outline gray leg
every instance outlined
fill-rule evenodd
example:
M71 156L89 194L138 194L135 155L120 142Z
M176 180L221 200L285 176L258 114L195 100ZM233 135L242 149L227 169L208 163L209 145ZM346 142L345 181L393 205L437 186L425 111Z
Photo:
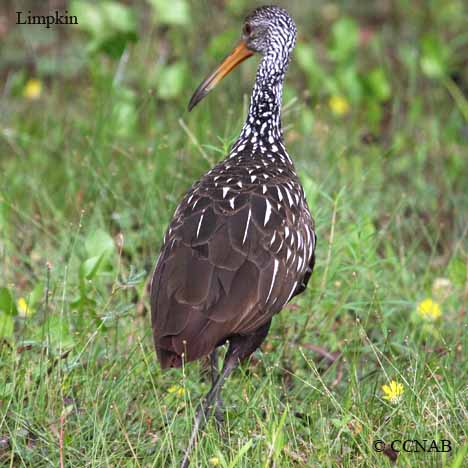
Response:
M192 433L180 468L188 468L190 464L190 455L196 444L199 432L204 428L210 416L214 406L218 407L219 395L222 387L225 381L237 366L239 362L238 353L230 347L227 353L222 371L218 376L212 387L208 393L203 403L200 404L197 410L194 422Z
M219 375L218 362L218 353L217 348L211 353L210 358L210 366L211 372L212 386L214 386Z
M212 382L212 388L216 383L219 376L218 361L218 352L216 348L211 354L210 357L211 376ZM220 431L224 422L223 402L219 394L216 400L214 410L214 415L219 431Z

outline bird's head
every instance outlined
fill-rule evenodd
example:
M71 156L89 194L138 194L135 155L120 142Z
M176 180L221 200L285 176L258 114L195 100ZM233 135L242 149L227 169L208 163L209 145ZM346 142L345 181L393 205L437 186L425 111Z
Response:
M213 73L208 76L200 85L192 96L188 107L189 112L226 76L238 65L255 53L271 57L272 62L276 61L287 63L290 54L295 45L296 35L296 25L285 9L275 6L264 6L258 8L246 17L242 30L241 39L234 49L222 62Z

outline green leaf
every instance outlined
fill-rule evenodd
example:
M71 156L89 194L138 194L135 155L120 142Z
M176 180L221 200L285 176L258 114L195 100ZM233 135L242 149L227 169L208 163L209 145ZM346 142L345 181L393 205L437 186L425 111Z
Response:
M318 65L316 61L314 48L308 43L299 42L296 47L295 58L299 66L308 74L315 74L318 67Z
M359 41L359 29L357 23L352 19L348 17L343 17L333 24L331 32L332 39L330 49L330 54L332 58L338 62L348 61L349 59L353 57L358 47Z
M120 3L112 1L96 2L90 2L82 0L74 0L71 5L71 13L75 15L79 18L79 27L90 35L91 39L88 44L87 51L93 53L102 51L114 58L119 58L123 52L128 42L137 40L137 25L135 16L132 9Z
M308 44L300 42L298 43L296 48L295 57L300 67L304 72L307 75L309 88L312 93L317 93L322 82L326 82L326 75L322 67L317 60L314 48Z
M444 43L440 37L429 35L422 38L422 55L420 61L422 71L429 77L434 79L441 78L447 75L449 71L449 63L451 52L445 42Z
M340 89L345 96L349 98L352 103L357 104L361 99L364 91L362 82L358 73L357 69L354 65L346 66L343 70L340 70L338 80Z
M179 62L172 65L167 66L162 69L159 76L157 93L160 98L166 100L172 99L180 95L183 89L188 73L188 68L184 62Z
M241 460L244 455L249 451L252 446L255 440L251 439L248 442L242 446L233 459L229 464L229 468L234 468L238 466L239 466Z
M80 266L80 277L83 281L85 279L90 280L95 277L98 272L99 271L104 259L104 254L92 257L83 262Z
M115 252L115 244L113 239L106 231L100 230L96 230L87 237L85 241L85 249L89 257L105 256L103 257L108 258Z
M17 307L13 296L8 288L2 287L0 290L0 312L1 312L9 316L17 316Z
M169 25L187 25L190 23L191 15L189 5L186 0L173 0L169 1L165 0L148 0L153 9L153 16L156 22Z
M71 14L76 15L79 19L79 28L89 33L95 37L99 37L110 36L113 32L118 31L128 33L136 33L137 27L136 20L132 9L120 3L112 1L96 2L91 2L83 0L73 0L70 9Z
M136 108L136 97L134 91L122 86L115 86L114 93L115 98L113 100L114 133L123 136L129 136L133 134L137 123L138 118Z
M105 19L102 13L99 3L80 0L73 0L70 5L70 14L79 17L79 28L95 36L99 36L105 29Z
M465 444L457 453L453 460L452 464L451 465L447 465L443 468L449 468L447 467L454 468L461 468L467 465L465 465L466 461L466 456L468 452L468 444Z
M450 279L456 286L463 287L467 280L467 260L461 256L454 256L451 260L448 266L448 275Z
M368 73L366 77L366 84L369 92L371 96L375 97L379 102L385 101L389 99L391 95L391 89L390 84L387 78L383 69L379 67L380 68L375 68Z
M100 3L101 13L107 21L109 26L116 31L128 33L136 33L137 26L135 17L133 11L128 7L120 3L109 1Z
M208 49L208 53L217 60L220 60L225 57L232 48L239 36L239 33L237 29L232 28L224 31L222 33L215 36L211 39Z
M6 313L0 310L0 337L4 337L9 338L13 336L14 326L14 321L13 316Z
M72 337L70 333L68 325L64 317L59 316L55 315L50 315L46 321L43 325L45 327L45 331L52 345L63 348L67 348L73 346L74 342Z
M36 285L31 292L28 299L31 306L35 306L43 300L44 296L44 287L42 283L37 283Z

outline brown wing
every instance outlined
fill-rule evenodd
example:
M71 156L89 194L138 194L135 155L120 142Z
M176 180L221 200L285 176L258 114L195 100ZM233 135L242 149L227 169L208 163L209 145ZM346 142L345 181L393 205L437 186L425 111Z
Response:
M177 210L168 232L153 276L151 298L154 339L162 367L180 366L184 355L185 361L193 360L209 353L218 345L233 335L251 333L269 321L291 297L299 292L305 276L309 275L315 240L310 216L301 204L302 197L295 196L295 190L302 190L298 182L296 186L282 185L279 179L259 180L251 168L240 168L236 177L227 177L215 171L209 174L188 193Z

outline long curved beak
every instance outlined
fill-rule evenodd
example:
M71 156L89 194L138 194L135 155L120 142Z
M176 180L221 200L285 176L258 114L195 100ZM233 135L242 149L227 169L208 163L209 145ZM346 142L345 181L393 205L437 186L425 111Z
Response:
M246 59L252 56L255 53L249 49L246 44L242 39L233 50L223 61L214 72L207 77L199 86L192 96L189 103L188 107L189 113L224 77L225 77L238 65Z

